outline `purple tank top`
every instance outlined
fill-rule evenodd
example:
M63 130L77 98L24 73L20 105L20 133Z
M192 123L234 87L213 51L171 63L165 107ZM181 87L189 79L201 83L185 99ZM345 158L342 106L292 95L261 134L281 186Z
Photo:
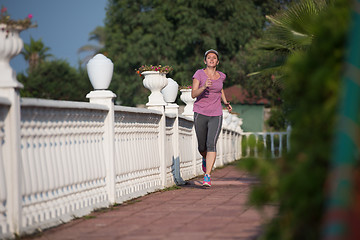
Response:
M223 83L226 78L225 74L219 71L217 71L221 76L217 79L212 81L212 86L205 89L197 98L194 104L193 111L203 115L210 116L219 116L223 114L222 110L221 99L221 91L223 88ZM196 79L200 81L199 88L205 85L205 83L208 77L203 69L198 69L193 76L193 79Z

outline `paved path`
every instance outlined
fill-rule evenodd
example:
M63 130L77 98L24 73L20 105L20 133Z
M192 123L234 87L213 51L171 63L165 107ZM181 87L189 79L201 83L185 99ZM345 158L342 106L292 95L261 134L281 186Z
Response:
M234 166L230 165L222 169L216 169L212 174L212 188L205 188L201 187L202 178L193 179L178 189L153 193L115 207L111 210L98 211L86 217L72 221L52 229L47 230L37 236L21 238L21 239L62 240L74 239L79 240L107 240L124 239L128 240L149 239L194 239L198 240L205 239L212 240L217 239L221 240L232 239L256 239L262 229L262 225L274 215L276 208L269 206L260 212L246 204L251 185L257 181L245 173L240 171Z

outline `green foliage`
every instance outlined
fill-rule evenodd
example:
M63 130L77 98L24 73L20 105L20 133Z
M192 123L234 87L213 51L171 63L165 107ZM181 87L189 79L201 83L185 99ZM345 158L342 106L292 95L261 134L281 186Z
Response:
M165 188L166 189L161 189L160 192L163 192L176 190L181 189L181 187L176 185L173 185L173 186Z
M271 51L266 51L258 47L263 41L263 38L253 39L248 43L245 46L244 50L241 54L241 58L243 62L244 67L242 69L244 75L252 72L239 83L246 89L248 89L249 94L258 96L259 97L263 97L269 100L271 106L275 106L280 104L281 94L283 86L278 80L277 76L279 76L273 67L278 65L284 61L283 57L278 55ZM260 74L258 74L259 69L262 69ZM270 71L264 70L270 68Z
M256 6L259 6L261 9L262 13L264 16L273 14L284 8L288 8L286 7L290 2L291 4L292 0L253 0Z
M29 71L31 71L35 68L40 64L45 61L50 57L54 55L48 53L50 50L50 48L45 46L42 40L43 39L40 39L36 41L31 37L30 38L30 44L24 44L24 48L22 52L21 53L26 61L28 61L29 65Z
M286 154L287 150L287 136L282 136L281 140L279 134L274 134L273 137L273 143L274 151L272 154L271 149L271 135L265 135L267 136L259 135L252 134L248 136L243 135L241 141L242 151L242 156L245 157L255 157L256 155L262 158L264 158L271 157L274 153L276 157L277 156L278 156ZM280 140L281 142L282 147L282 151L280 154Z
M276 240L299 239L315 240L321 238L321 227L325 204L325 186L329 168L332 141L336 109L339 98L342 69L345 52L345 46L349 20L350 0L339 0L329 5L318 17L313 19L314 33L313 41L307 51L294 54L290 56L285 67L286 71L285 78L288 86L284 89L284 100L289 110L287 117L292 126L291 139L291 151L282 159L275 160L275 164L265 164L260 159L252 163L252 168L266 186L257 189L252 193L252 200L258 205L274 201L279 203L279 215L271 223L263 238ZM270 160L263 160L270 163ZM269 195L274 197L265 197Z
M278 182L279 180L277 176L278 170L274 164L274 162L270 162L268 159L262 158L244 158L239 161L238 167L239 167L253 173L255 173L258 178L262 180L262 184L255 185L252 189L251 193L248 200L249 204L261 208L265 205L271 203L276 204L279 198L277 188L279 184Z
M157 71L161 73L165 73L166 74L172 71L174 69L170 66L165 66L157 65L159 66L147 65L143 65L138 69L136 69L136 73L141 75L142 72L147 71Z
M187 1L183 0L166 1L132 0L109 0L105 25L106 43L105 41L105 50L114 63L114 74L112 83L110 87L118 96L118 102L124 105L133 105L146 102L147 90L142 87L142 79L134 74L134 70L142 65L170 65L174 67L174 71L168 75L181 85L187 85L191 83L191 79L196 69L204 67L203 58L204 52L212 47L220 52L220 62L219 69L227 74L228 78L226 82L225 87L238 83L244 76L243 68L246 64L242 58L241 52L248 41L253 38L260 36L265 22L264 15L277 9L281 6L280 2L267 0L261 1L244 0L240 1L227 0L223 1L217 0L204 1L200 0Z
M267 16L267 19L272 23L267 32L263 48L276 51L287 54L287 53L306 49L310 46L316 30L316 26L312 24L320 13L327 5L326 0L301 0L303 1L296 2L290 5L286 11L281 11L274 16Z
M105 41L105 28L102 26L97 26L93 31L89 33L89 41L94 41L98 42L98 45L89 44L85 45L78 49L78 54L87 53L87 55L80 60L80 65L85 65L91 58L97 54L102 52L103 47L104 49ZM104 55L106 54L105 52Z
M283 79L284 71L286 71L283 66L289 56L300 51L307 50L311 44L314 37L316 27L313 23L321 11L325 8L327 4L326 0L303 0L290 3L288 8L278 12L272 16L266 16L270 23L265 32L263 37L258 40L253 42L249 49L253 54L262 56L262 60L252 57L255 61L256 65L251 64L251 68L247 70L250 78L244 86L248 89L252 89L255 94L268 98L271 102L271 106L282 105L281 96L282 91L286 86L286 81ZM245 54L245 59L250 60L249 57L252 54Z
M33 27L37 27L37 25L32 23L31 18L32 20L32 14L30 14L24 19L20 19L16 20L12 19L8 12L7 13L7 8L4 6L2 6L0 12L0 24L5 24L7 30L11 29L24 30Z
M270 113L270 117L267 122L268 125L272 130L277 131L284 130L286 127L286 121L284 111L283 113L282 109L276 108L272 108Z
M86 101L85 97L92 89L90 82L85 71L80 69L79 71L71 66L64 60L56 60L52 61L47 61L40 64L30 72L29 72L27 77L25 74L18 74L17 77L19 81L23 83L25 89L21 89L20 93L22 97L28 97L61 100Z

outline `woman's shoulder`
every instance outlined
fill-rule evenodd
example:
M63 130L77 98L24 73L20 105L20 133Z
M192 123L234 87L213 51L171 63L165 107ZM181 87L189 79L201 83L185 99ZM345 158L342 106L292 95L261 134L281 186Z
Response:
M205 69L199 69L194 73L197 74L201 74L205 73L204 70Z
M204 73L203 69L199 69L194 73L193 78L201 78L201 77Z
M217 71L220 75L221 78L226 78L226 74L220 71Z

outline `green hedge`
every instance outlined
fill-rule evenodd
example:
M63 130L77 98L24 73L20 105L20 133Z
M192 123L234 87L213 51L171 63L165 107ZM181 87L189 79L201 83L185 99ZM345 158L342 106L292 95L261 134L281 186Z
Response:
M241 161L241 165L259 176L263 184L254 188L250 197L250 203L259 206L263 206L269 203L276 203L279 207L278 215L269 225L261 239L286 240L313 240L321 239L321 227L325 205L325 186L331 155L331 146L334 132L336 108L339 98L341 77L345 53L346 39L349 24L350 0L338 0L329 6L315 21L313 27L316 27L316 34L310 49L305 53L299 53L291 56L286 63L287 74L286 87L284 94L284 100L288 110L287 118L291 123L292 127L291 142L291 150L283 159L271 160L266 158L262 159L249 159Z

